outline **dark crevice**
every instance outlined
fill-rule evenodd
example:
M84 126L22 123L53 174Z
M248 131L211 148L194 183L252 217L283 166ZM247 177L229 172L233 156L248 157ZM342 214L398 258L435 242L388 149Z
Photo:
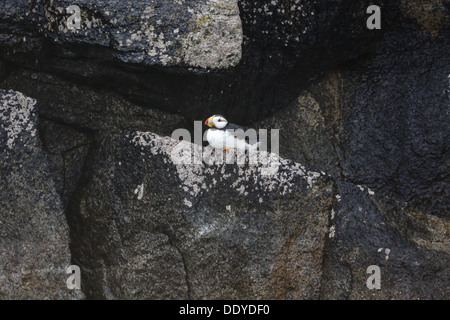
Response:
M63 210L69 229L69 250L71 254L71 264L80 266L84 265L77 259L77 248L75 244L79 243L78 235L81 224L78 224L72 213L73 209L73 204L71 207L70 203L74 204L71 200L77 192L83 185L82 179L89 165L88 157L91 152L92 140L93 136L91 131L85 130L82 128L44 117L40 115L38 117L38 127L37 134L42 149L46 154L51 156L60 157L62 162L62 190L59 195L61 199L61 203L63 204ZM85 134L90 142L79 144L64 150L61 152L52 152L45 141L43 130L40 120L44 120L50 123L54 122L61 126L66 127ZM69 201L65 205L63 200L66 190L66 180L67 162L66 158L69 153L84 147L88 147L86 157L80 160L84 162L80 171L78 182L77 182L72 195L69 195ZM85 286L86 281L83 280L83 272L81 272L82 281L82 285ZM83 288L83 291L88 299L86 292Z
M89 137L91 137L96 133L92 130L88 129L84 126L80 126L74 123L68 123L63 120L64 119L56 118L52 118L42 114L39 114L39 118L52 122L56 123L63 126L68 127L74 130L87 135Z
M71 254L71 260L73 264L80 266L81 270L81 280L83 287L83 291L87 299L95 299L96 297L95 289L89 288L89 281L85 278L86 274L82 269L85 268L85 264L79 251L85 244L85 242L90 240L85 239L84 230L84 222L79 220L82 219L80 211L80 198L82 195L82 190L87 184L91 177L90 173L92 165L97 149L97 144L93 136L91 136L91 143L87 145L88 147L87 154L80 172L80 176L72 194L69 198L65 209L65 213L69 228L69 232L70 242L69 246ZM88 287L85 286L87 282Z
M344 264L348 271L350 276L350 279L348 279L348 282L350 286L347 292L347 294L345 298L345 300L349 300L353 291L354 281L354 277L353 272L354 272L350 264L346 263Z
M325 299L325 295L323 287L324 287L324 282L328 280L326 276L327 272L327 266L329 258L329 256L333 250L330 246L330 239L329 235L330 229L333 225L333 221L336 217L332 218L332 211L336 209L337 200L336 195L338 195L338 187L336 182L330 175L330 179L332 180L332 193L331 191L332 202L330 208L328 209L329 213L328 216L327 231L325 234L324 244L323 249L321 265L321 280L319 286L319 295L318 299L321 300ZM336 216L336 211L335 214Z
M168 237L169 244L174 248L176 249L180 256L182 260L184 270L185 274L185 279L187 290L187 296L188 300L192 300L192 292L190 280L189 275L189 271L186 259L184 254L177 244L173 236L172 235L172 231L168 232L167 230L162 233Z
M88 147L92 144L90 143L86 143L84 144L78 145L69 149L64 151L61 155L63 163L63 184L61 194L61 196L65 195L66 187L66 164L66 155L71 152L80 148L87 147ZM80 171L80 175L82 174ZM84 161L85 159L81 160Z
M187 288L187 292L188 300L192 300L192 293L190 281L189 277L189 273L188 268L184 255L180 249L179 250L178 246L174 245L174 246L179 253L182 259L183 263L183 268L184 266L186 284Z

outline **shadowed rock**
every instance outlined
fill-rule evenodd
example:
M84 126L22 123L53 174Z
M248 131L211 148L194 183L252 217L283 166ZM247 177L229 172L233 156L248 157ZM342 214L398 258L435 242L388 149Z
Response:
M297 299L318 298L322 258L332 198L332 183L326 177L311 171L294 162L275 157L279 164L278 171L265 175L261 174L262 164L190 164L186 161L193 145L150 133L134 132L99 137L90 159L91 166L84 176L83 185L70 205L69 214L70 223L76 228L72 249L85 277L84 290L89 298L140 298L247 299L258 298ZM225 156L232 157L234 153L230 152Z
M435 299L446 300L450 298L450 285L448 281L450 274L450 244L449 240L450 228L449 221L408 209L401 209L394 203L381 198L366 186L356 186L348 183L338 182L336 199L331 218L330 231L321 289L321 299ZM367 280L371 274L366 271L371 264L380 267L380 289L368 289Z
M68 229L62 206L56 191L48 168L46 155L40 148L36 127L36 101L16 91L0 91L0 187L2 191L0 197L0 299L72 299L82 298L83 294L79 290L71 291L66 287L67 274L66 269L70 264L69 240Z
M11 68L24 67L59 75L76 83L111 90L142 106L180 114L190 121L200 118L207 114L220 113L239 118L247 124L270 115L290 104L309 81L338 64L374 50L384 31L367 32L366 25L365 1L344 0L338 1L323 0L311 1L270 0L258 1L215 0L175 1L158 0L125 2L119 1L84 0L77 3L81 11L81 29L69 30L66 24L71 15L65 11L72 1L17 1L7 0L0 5L0 56L9 62ZM45 87L39 78L36 82Z

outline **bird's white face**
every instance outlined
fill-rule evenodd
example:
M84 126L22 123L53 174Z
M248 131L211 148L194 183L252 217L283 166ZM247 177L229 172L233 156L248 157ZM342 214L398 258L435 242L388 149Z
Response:
M227 126L228 122L223 116L217 115L213 115L212 117L208 118L205 122L206 125L210 127L214 127L218 129L222 129Z

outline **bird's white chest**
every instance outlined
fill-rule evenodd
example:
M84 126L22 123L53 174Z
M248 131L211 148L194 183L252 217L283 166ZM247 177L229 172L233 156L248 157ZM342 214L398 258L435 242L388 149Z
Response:
M244 140L244 145L241 145L240 141L236 137L225 130L212 129L208 129L206 133L206 139L210 145L214 148L220 149L223 148L232 148L245 149L245 142Z
M226 132L222 130L212 129L208 129L206 133L206 139L210 145L214 148L225 148L226 138Z

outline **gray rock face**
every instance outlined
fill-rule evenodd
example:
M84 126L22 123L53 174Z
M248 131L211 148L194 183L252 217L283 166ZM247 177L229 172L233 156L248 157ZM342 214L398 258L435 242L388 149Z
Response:
M11 74L4 80L4 86L11 88L21 87L24 94L38 98L40 102L40 114L43 118L69 125L76 130L86 134L106 130L110 131L127 129L132 130L149 130L158 134L169 135L177 128L187 126L184 118L175 114L171 114L154 109L134 104L114 92L98 91L86 85L75 86L70 82L61 77L27 70ZM57 142L53 141L49 147L52 148Z
M1 216L0 221L0 298L78 298L83 294L66 290L64 268L73 263L82 268L82 286L87 298L112 299L449 299L449 258L448 107L450 103L449 73L449 1L379 1L382 11L382 30L366 29L368 1L282 0L77 1L81 13L80 30L68 29L70 1L5 1L0 3L0 88L19 90L4 92L0 115ZM280 128L280 156L273 176L269 167L250 163L230 164L201 162L190 165L185 162L193 145L168 138L176 128L192 128L192 122L220 112L233 122L265 129ZM381 290L371 290L366 286L371 264L381 269Z
M100 137L96 142L91 160L92 165L86 172L81 188L73 199L68 212L71 225L78 226L73 238L72 251L85 276L83 291L92 298L160 299L164 298L221 299L286 299L319 298L319 288L315 285L321 278L321 264L332 197L332 181L291 161L280 159L279 171L266 177L263 165L237 164L208 165L204 163L192 165L187 163L192 145L150 133L131 132Z
M322 111L323 105L316 100L309 90L305 90L289 107L282 110L275 115L264 120L256 123L256 127L261 129L274 128L279 128L280 132L279 151L282 156L296 161L300 163L306 163L311 166L318 168L334 177L339 178L341 174L339 163L340 160L336 148L335 142L332 138L334 133L327 117ZM334 92L332 87L327 93L333 94Z
M342 126L346 133L340 132L341 142L341 162L343 173L350 181L367 183L376 189L392 195L399 200L416 206L419 210L447 217L450 206L448 175L448 161L450 157L448 146L448 132L450 132L450 116L447 111L450 105L449 84L449 72L442 67L450 64L450 57L444 53L450 48L450 42L438 38L432 40L427 36L410 37L406 40L398 41L398 33L386 35L384 47L370 64L365 66L366 70L343 75L346 79L342 94L348 98L349 108L342 110ZM402 53L393 54L394 48L404 47ZM428 60L431 51L436 58Z
M66 269L70 264L71 257L68 246L69 232L61 203L57 194L48 168L46 155L39 147L36 125L36 101L18 92L1 90L0 95L0 172L1 176L0 183L1 188L0 203L0 299L70 299L83 297L82 292L72 292L66 288Z
M24 47L31 29L31 38L48 37L54 41L66 45L82 44L101 46L108 50L110 57L125 62L153 66L175 66L217 69L225 68L236 65L241 60L242 28L236 0L166 1L162 0L142 1L96 1L88 0L78 1L75 6L73 1L56 0L47 2L35 1L3 2L0 12L2 20L13 25L13 37L23 37ZM4 37L3 41L11 45L11 37Z
M335 205L332 212L331 224L326 258L324 264L324 275L322 281L321 298L329 299L450 299L450 285L448 281L450 274L449 233L450 227L449 222L444 219L409 210L405 210L381 201L373 191L365 186L357 186L346 183L338 183ZM367 270L373 264L380 268L381 290L368 290L366 283L370 275Z
M416 35L410 34L407 40L399 40L404 31L386 34L383 44L374 59L344 70L333 72L312 84L290 107L257 125L265 128L280 127L281 155L331 174L335 177L358 184L367 184L373 189L409 205L414 205L420 210L443 217L448 215L449 203L448 164L449 155L448 137L450 119L447 111L450 104L449 75L444 66L450 65L450 57L444 53L450 49L449 40L420 33ZM436 58L428 59L431 52ZM403 48L398 53L394 48Z
M288 105L298 97L300 89L305 87L307 82L340 63L372 51L382 36L382 32L368 32L365 28L365 1L277 1L239 1L239 11L235 0L154 1L77 1L81 11L81 30L69 31L66 24L70 16L65 10L71 1L8 1L3 2L0 8L0 55L9 63L47 73L57 74L71 81L113 91L126 97L133 102L148 107L180 114L192 121L216 112L243 119L247 125L270 115Z
M39 130L39 134L48 159L49 170L52 174L53 179L55 184L55 188L62 202L64 208L66 208L71 196L77 187L81 173L85 164L91 142L91 137L88 133L77 131L76 129L43 119L40 119Z
M382 36L382 31L368 33L366 26L367 15L366 11L370 3L366 1L336 0L299 0L295 1L285 0L263 0L259 1L241 0L240 5L242 11L244 28L249 39L256 46L270 46L273 51L283 48L301 59L308 59L308 62L317 61L326 57L334 62L356 56L372 47L374 40ZM388 1L380 1L376 4L381 7L386 14L394 6ZM316 57L310 54L310 50L314 50ZM322 64L331 62L321 61Z

